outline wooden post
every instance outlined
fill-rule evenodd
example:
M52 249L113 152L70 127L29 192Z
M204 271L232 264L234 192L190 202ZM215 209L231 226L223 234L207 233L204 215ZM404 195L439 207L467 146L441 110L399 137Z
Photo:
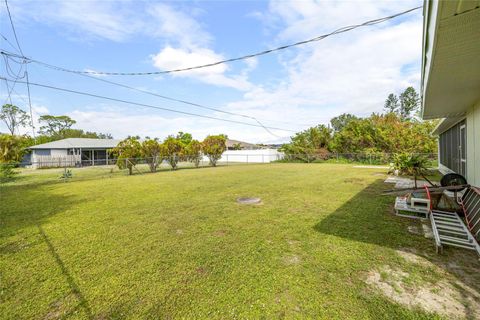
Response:
M106 154L106 165L110 164L108 162L108 150L107 149L105 150Z
M92 166L95 166L95 163L94 150L91 150L91 156L92 162Z

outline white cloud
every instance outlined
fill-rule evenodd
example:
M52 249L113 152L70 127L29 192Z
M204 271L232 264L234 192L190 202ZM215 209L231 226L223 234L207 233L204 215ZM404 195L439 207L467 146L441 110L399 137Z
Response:
M207 48L177 49L168 46L152 57L153 65L162 70L167 70L187 68L193 66L204 65L225 59L222 55L216 53L212 50ZM233 76L226 76L225 73L228 69L226 64L220 64L212 67L197 69L189 71L185 71L171 74L171 76L178 77L185 77L194 78L203 82L216 85L234 88L240 90L247 90L253 87L247 80L247 71L244 71L242 74ZM250 62L246 69L250 70L254 67L254 63Z
M167 45L156 54L152 55L152 62L155 67L161 70L167 70L180 69L212 63L226 59L223 55L211 49L212 36L204 30L203 26L190 15L178 10L174 10L170 7L163 4L159 4L152 6L149 10L150 14L159 20L156 30L156 34L176 45ZM248 73L254 69L256 65L256 59L246 60L246 67L239 74L233 75L227 75L229 67L225 64L220 64L215 66L169 74L174 77L192 78L198 81L218 86L228 87L243 91L250 89L252 85L248 80Z
M90 111L76 110L67 114L78 122L75 127L90 131L110 133L116 138L123 138L129 135L136 135L154 137L162 139L169 135L182 131L191 133L195 139L202 140L209 134L217 134L222 133L226 134L233 139L241 139L253 142L263 142L276 138L268 134L264 129L257 127L251 127L214 120L194 117L182 116L171 118L160 115L156 115L149 111L139 109L136 113L126 108L121 108L114 106L109 106L97 111ZM289 135L284 132L276 130L272 130L275 134L286 137ZM236 117L230 117L229 119L241 121L249 121L248 120ZM228 118L223 115L222 118ZM255 124L252 120L250 123Z
M207 32L206 32L201 24L191 16L181 11L172 9L174 8L165 4L156 4L148 6L147 11L154 19L149 31L150 32L157 37L168 39L183 48L188 48L208 45L212 40L212 36Z
M17 19L27 24L31 20L50 25L61 26L60 30L69 34L74 38L84 41L90 38L100 38L119 42L127 40L134 34L143 30L143 25L142 20L137 18L135 10L130 9L131 1L116 2L112 1L52 1L48 2L30 1L12 1L11 6Z

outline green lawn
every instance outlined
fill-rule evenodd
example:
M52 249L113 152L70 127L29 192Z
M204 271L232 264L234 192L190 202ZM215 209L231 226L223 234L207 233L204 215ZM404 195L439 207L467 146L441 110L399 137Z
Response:
M479 262L472 253L448 248L442 257L435 254L432 240L406 231L408 227L421 227L420 222L396 217L391 214L392 197L380 196L381 191L392 187L383 184L385 169L356 169L347 164L276 164L252 165L167 171L129 176L121 174L95 176L95 168L76 170L72 182L58 182L58 170L24 171L17 181L0 187L0 319L226 319L289 318L337 319L435 319L449 316L396 301L367 281L373 272L378 272L386 283L398 274L387 270L402 270L402 282L392 287L405 294L424 287L439 290L436 284L445 282L455 287L464 285L472 289L461 302L468 315L476 316L469 298L480 291ZM262 205L242 206L234 201L241 196L262 197ZM408 250L421 260L411 259L399 253ZM90 179L74 180L83 174Z

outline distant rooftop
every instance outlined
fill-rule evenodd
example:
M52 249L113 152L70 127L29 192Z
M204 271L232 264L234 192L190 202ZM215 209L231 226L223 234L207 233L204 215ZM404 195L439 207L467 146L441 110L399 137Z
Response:
M228 139L227 138L226 145L228 149L232 148L236 145L238 145L242 148L240 149L260 149L260 147L258 145L241 141L238 140Z
M81 138L68 138L43 144L32 146L31 145L30 149L59 149L80 148L90 149L89 148L107 149L116 147L121 140L117 139L103 139Z

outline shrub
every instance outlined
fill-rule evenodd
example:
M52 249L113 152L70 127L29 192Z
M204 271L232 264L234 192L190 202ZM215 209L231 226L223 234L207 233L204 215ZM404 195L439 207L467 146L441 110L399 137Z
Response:
M209 158L211 165L215 167L217 162L221 157L221 156L226 149L226 140L225 136L221 135L217 135L215 136L207 136L202 143L202 150L205 155Z
M161 145L161 154L163 158L167 161L172 168L172 171L176 169L178 163L183 156L184 146L180 139L173 136L168 136Z
M145 157L145 160L148 164L151 172L155 172L157 168L160 163L160 159L161 147L157 140L153 139L148 139L150 140L146 140L142 143L141 150L142 156Z
M422 155L406 153L399 153L393 155L393 161L390 171L395 171L403 175L407 175L414 176L415 180L415 187L417 187L416 180L418 176L425 176L428 170L428 159Z
M196 140L192 140L185 148L184 152L187 160L193 163L194 163L195 167L198 167L202 158L202 154L201 152L202 146L200 142Z
M13 180L18 173L18 172L14 170L15 166L15 164L0 163L0 182L3 183Z
M130 137L120 142L110 153L116 157L117 161L116 163L119 169L123 169L127 168L129 171L129 175L132 175L133 168L137 163L138 159L141 155L141 145L139 141L134 137Z

